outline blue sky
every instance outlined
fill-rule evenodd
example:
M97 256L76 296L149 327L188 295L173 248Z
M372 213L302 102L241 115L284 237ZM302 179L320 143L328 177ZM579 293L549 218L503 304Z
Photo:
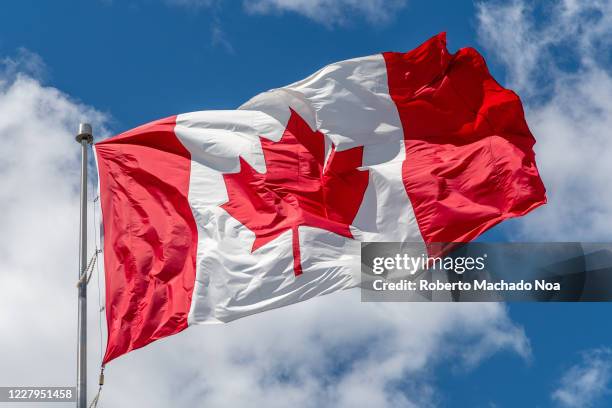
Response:
M528 120L536 136L551 205L517 221L508 222L487 233L482 240L610 240L610 195L588 189L606 182L606 166L584 171L571 157L589 157L591 150L564 151L570 158L560 160L558 147L584 136L590 144L599 144L602 154L610 152L609 127L612 102L606 92L611 81L609 30L599 23L612 9L608 1L591 1L578 12L558 11L558 3L540 3L533 11L521 1L502 6L466 1L389 2L382 10L378 1L363 2L378 5L379 11L359 9L350 1L339 1L339 13L319 13L313 5L284 9L273 1L129 0L53 1L24 0L3 4L0 16L0 58L15 58L21 48L40 56L40 64L23 68L45 85L59 89L77 103L93 107L104 115L106 125L113 134L171 114L208 109L233 109L259 92L298 80L330 62L389 50L402 51L411 49L438 32L447 31L450 50L473 45L486 57L491 72L503 84L514 87L525 102ZM470 367L445 359L422 372L436 390L435 405L447 407L586 406L603 407L612 405L608 382L612 372L609 361L600 375L605 377L605 390L577 406L553 393L564 384L564 374L589 368L590 352L612 346L612 326L608 323L611 304L510 304L507 312L512 323L524 329L531 351L524 357L509 349L495 353ZM569 21L585 30L554 31ZM567 112L568 100L574 99L584 107ZM563 48L569 45L583 50L574 55ZM333 1L317 1L334 11ZM593 203L593 194L605 194ZM470 347L470 340L462 342L463 347Z

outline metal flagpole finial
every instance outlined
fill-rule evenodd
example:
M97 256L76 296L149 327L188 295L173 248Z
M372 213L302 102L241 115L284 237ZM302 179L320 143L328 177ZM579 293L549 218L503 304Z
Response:
M78 132L75 138L77 142L81 143L84 140L91 144L93 142L92 127L89 123L80 123L79 126Z

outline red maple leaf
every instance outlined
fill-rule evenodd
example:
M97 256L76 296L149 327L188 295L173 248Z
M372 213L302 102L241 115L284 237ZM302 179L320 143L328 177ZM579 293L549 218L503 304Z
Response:
M358 211L368 184L368 170L357 170L362 164L363 146L337 152L334 145L325 165L325 139L323 133L311 130L310 126L293 109L284 132L278 143L260 137L267 171L259 174L240 156L240 172L223 175L229 199L222 207L234 218L251 230L257 236L252 247L252 252L278 237L287 230L292 230L292 244L294 263L295 276L302 274L298 226L308 226L324 229L345 237L353 238L349 228Z

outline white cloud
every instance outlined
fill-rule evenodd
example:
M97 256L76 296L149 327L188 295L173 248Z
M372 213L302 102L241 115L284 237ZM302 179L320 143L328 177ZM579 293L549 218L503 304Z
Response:
M406 4L406 0L245 0L244 3L246 10L253 13L264 14L290 12L300 14L317 22L330 26L340 24L346 24L356 17L360 17L374 24L380 24L385 23L393 19L394 13L403 8Z
M106 116L51 87L45 87L32 75L44 72L44 65L39 56L21 49L16 56L0 60L0 176L3 185L0 191L0 317L0 347L2 354L0 385L31 384L65 385L74 383L74 347L76 339L76 285L77 274L79 149L74 137L79 121L93 122L98 134L103 134ZM91 320L93 329L96 322L94 313Z
M531 350L522 329L509 320L504 306L497 304L362 304L356 291L348 291L244 319L225 326L196 327L115 360L107 368L107 382L102 398L102 406L145 406L149 407L190 406L224 407L229 406L305 407L326 406L350 407L369 406L388 407L435 406L438 393L431 379L441 364L469 369L494 353L506 350L528 359ZM74 383L75 367L79 149L73 138L77 124L84 119L93 123L97 134L104 134L105 116L17 69L29 65L26 52L21 57L3 60L5 69L0 73L0 170L3 187L0 191L0 315L0 347L3 357L0 384L41 385L66 385ZM96 276L89 287L89 373L90 399L96 387L96 367L100 360Z
M548 191L549 203L524 219L521 226L524 238L544 240L608 240L612 229L612 189L608 188L612 180L612 132L612 84L610 48L612 44L612 2L608 0L596 0L582 1L566 0L549 6L544 10L535 10L531 2L517 1L506 4L494 2L478 4L479 37L482 44L506 69L509 88L514 88L523 97L528 122L537 140L536 149L538 165Z
M603 397L611 393L610 385L612 378L612 350L607 348L601 348L588 351L582 354L582 358L580 362L570 367L561 378L558 388L552 393L551 398L562 406L571 408L580 407L586 408L591 406Z
M107 369L109 374L104 399L111 407L120 404L136 389L146 396L147 407L192 406L223 407L227 406L304 407L332 406L339 407L420 407L435 406L438 396L431 380L440 364L468 368L499 350L510 350L526 358L530 356L530 348L522 330L510 322L503 306L496 304L362 304L357 291L348 291L244 319L225 326L192 327L182 334L157 343L112 362ZM181 395L171 393L180 384Z

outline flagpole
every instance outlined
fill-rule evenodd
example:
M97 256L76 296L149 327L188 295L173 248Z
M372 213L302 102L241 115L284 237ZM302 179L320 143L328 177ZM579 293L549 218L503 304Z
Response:
M86 273L87 261L87 185L88 151L89 145L93 142L92 129L90 124L84 123L79 124L79 130L75 139L81 146L81 179L80 202L80 224L79 245L80 249L79 264L78 299L78 334L77 357L77 385L76 390L77 408L86 408L87 404L87 279L82 276Z

